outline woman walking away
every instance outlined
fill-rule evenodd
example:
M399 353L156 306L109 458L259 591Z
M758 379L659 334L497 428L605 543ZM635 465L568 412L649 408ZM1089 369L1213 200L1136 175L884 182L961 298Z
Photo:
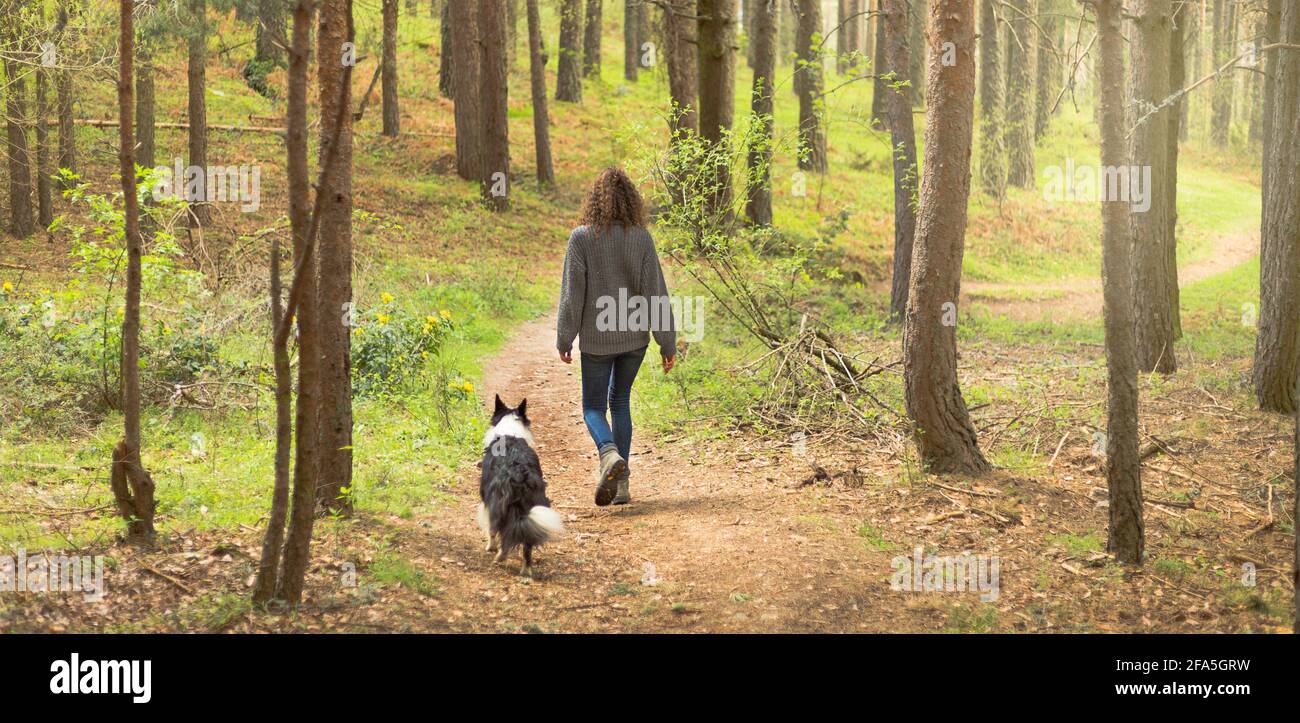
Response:
M674 367L676 348L676 329L667 289L654 243L645 225L645 211L640 194L622 170L609 167L598 176L585 202L581 224L570 236L563 270L557 329L557 347L561 361L571 363L573 341L579 338L583 417L599 453L599 471L595 499L598 506L629 503L629 462L632 434L630 403L631 389L653 334L659 348L665 374Z

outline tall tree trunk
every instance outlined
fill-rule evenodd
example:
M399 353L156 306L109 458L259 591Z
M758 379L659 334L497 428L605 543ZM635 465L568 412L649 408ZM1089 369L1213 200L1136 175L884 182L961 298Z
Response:
M1035 187L1034 132L1034 50L1037 44L1035 26L1031 18L1035 11L1035 0L1011 0L1007 12L1010 31L1006 51L1008 78L1004 142L1008 158L1007 180L1010 185L1031 189Z
M52 171L50 165L50 155L49 130L47 122L49 115L48 90L49 80L49 70L43 66L36 68L36 158L38 221L42 228L48 228L53 222L52 189Z
M637 9L640 0L624 0L624 79L629 82L634 82L638 81L639 61L640 54L639 37L640 33Z
M1176 293L1176 268L1171 264L1173 239L1169 234L1169 138L1171 109L1167 107L1155 113L1129 132L1129 165L1140 169L1140 179L1129 178L1130 200L1138 182L1145 186L1149 167L1150 186L1144 189L1150 204L1131 203L1130 230L1134 251L1133 275L1136 342L1139 370L1172 373L1176 368L1172 303ZM1129 47L1131 62L1129 91L1138 108L1153 108L1170 95L1169 74L1170 68L1171 0L1135 0L1131 6L1133 41ZM1135 125L1146 113L1140 111L1132 121Z
M1260 265L1260 310L1252 378L1257 399L1262 409L1290 414L1297 410L1297 380L1300 367L1300 223L1300 53L1292 50L1272 50L1266 57L1266 67L1269 74L1267 112L1263 134L1263 200ZM1286 44L1300 44L1300 7L1295 2L1269 2L1270 24L1277 22L1269 37Z
M929 49L926 39L926 23L928 4L931 0L911 0L909 6L911 31L910 46L913 50L911 57L912 68L909 77L913 79L914 85L912 92L914 104L922 101L925 97L927 77L926 70L929 60Z
M57 80L58 146L58 165L60 169L66 169L74 174L77 170L76 155L75 126L73 122L72 79L71 71L66 67L62 67L59 72ZM69 187L70 183L63 183L65 188Z
M1181 98L1171 106L1168 118L1169 128L1166 140L1167 148L1168 177L1165 186L1165 204L1167 224L1167 237L1165 265L1172 277L1168 290L1170 294L1169 306L1173 331L1175 341L1182 337L1179 290L1177 278L1177 221L1178 217L1177 196L1179 145L1185 98ZM1189 5L1175 0L1171 3L1172 23L1170 39L1169 92L1172 93L1182 89L1186 81L1184 46L1186 27L1193 8Z
M348 516L353 512L352 481L352 432L353 428L350 349L351 327L340 320L352 303L352 183L353 153L351 99L340 50L345 43L354 42L352 0L325 0L321 3L318 27L318 81L319 87L321 167L325 167L325 153L333 143L336 169L332 183L321 191L326 195L320 214L318 309L321 315L318 328L321 360L320 382L318 506L325 512Z
M398 9L396 0L383 0L382 14L383 36L382 69L382 135L396 138L400 133L399 88L398 79L397 50Z
M23 65L7 57L3 62L8 86L6 109L6 125L8 145L10 214L9 231L14 237L25 238L35 231L34 209L32 200L33 186L32 170L26 131L24 126L26 122L26 80L22 73ZM11 42L16 40L11 30L9 34ZM8 22L15 22L12 16Z
M752 133L751 146L748 152L747 205L746 215L752 225L769 226L772 222L772 196L770 183L773 136L773 105L777 34L775 6L779 0L758 0L748 6L753 15L750 25L750 40L753 51L754 82L751 93Z
M687 128L692 132L699 132L698 103L698 66L699 62L693 30L694 22L691 18L696 14L696 0L667 0L664 10L663 30L670 96L674 105L669 121L670 131L675 139L679 131Z
M875 46L872 61L871 72L873 76L871 110L871 125L882 127L886 121L887 112L886 108L889 89L889 83L886 77L886 46L884 38L884 24L879 16L876 18L875 35ZM882 8L885 0L878 0L877 9Z
M895 236L890 306L891 320L902 321L905 317L908 298L915 229L916 184L918 173L910 87L900 84L896 89L891 89L886 101L886 109L893 153L894 215ZM886 69L895 72L898 82L909 80L903 69L910 69L910 56L908 22L908 0L885 0L882 4L882 19L885 30L886 58Z
M124 207L124 233L127 255L125 301L121 331L121 388L124 437L113 450L110 482L120 513L128 522L128 539L146 542L154 537L154 482L142 464L141 405L139 371L140 300L142 281L142 247L134 156L133 111L133 0L119 0L119 56L118 79L119 129L119 167Z
M271 248L271 281L272 341L276 388L276 441L274 483L272 503L253 595L254 601L263 604L274 598L279 586L279 571L285 526L289 510L290 478L290 458L293 447L292 382L288 344L295 311L283 307L279 262L279 247L277 239ZM311 24L314 7L314 0L298 0L293 11L293 28L289 51L287 118L287 169L289 200L289 217L293 236L294 282L301 290L305 279L314 277L315 269L310 263L302 264L308 246L311 200L308 171L307 118L307 95ZM309 297L298 303L310 309L315 305ZM303 502L304 509L311 509L315 495ZM308 491L295 489L295 507L301 493ZM299 316L299 330L310 331L303 326ZM314 478L309 489L314 493Z
M454 51L454 93L455 143L458 175L465 180L478 181L482 179L483 162L482 158L483 136L480 88L481 51L476 3L466 0L466 2L450 2L450 24L455 30L452 36Z
M1221 67L1236 55L1236 0L1214 0L1213 50L1215 70ZM1230 139L1230 134L1235 78L1232 72L1228 72L1214 80L1211 122L1211 141L1217 146L1226 146Z
M444 98L454 98L455 81L454 76L456 42L452 31L453 25L451 14L451 2L446 2L442 5L440 17L440 52L439 91Z
M904 330L904 381L907 410L915 425L914 435L924 466L933 473L983 474L990 466L979 449L977 437L960 390L957 374L956 319L970 183L970 167L975 87L974 33L975 29L974 0L930 0L928 33L954 43L956 64L944 66L942 54L930 54L926 104L928 119L925 132L926 159L922 176L918 220Z
M139 60L136 71L136 90L135 121L137 133L137 165L146 168L153 168L156 164L156 131L155 127L156 113L154 70L152 62L152 50L148 39L142 39L138 49Z
M507 51L506 55L508 72L513 69L515 65L519 35L518 31L519 17L519 0L506 0L506 17Z
M505 0L478 0L479 4L482 45L482 69L481 74L482 104L484 119L484 172L481 189L485 199L497 212L509 209L509 164L507 60L505 50L507 40Z
M1035 87L1034 139L1042 138L1049 125L1052 106L1059 89L1061 67L1057 53L1060 49L1057 38L1060 21L1049 0L1040 0L1041 12L1038 19L1038 29L1031 29L1037 41L1037 77Z
M207 140L205 64L206 60L206 0L189 0L189 8L193 24L187 37L187 70L189 167L207 168ZM209 208L206 204L207 191L205 182L200 182L198 197L190 197L190 228L199 228L208 226L210 222Z
M999 6L996 0L980 0L980 122L981 140L980 185L983 192L996 199L1001 199L1005 196L1006 184L1006 156L1003 144L1004 79L999 48L999 25L997 15Z
M849 12L849 0L836 0L836 23L835 27L836 55L836 72L842 75L846 72L851 43L848 32L847 23Z
M583 11L582 0L561 0L561 16L556 101L580 103L582 98L581 67Z
M795 79L796 90L799 100L799 168L823 174L827 169L826 139L820 116L820 108L823 104L823 62L820 50L822 33L820 0L799 0L799 20L797 42L798 63Z
M542 184L554 184L555 180L551 152L549 134L549 120L545 72L546 58L538 6L538 0L526 0L530 56L530 72L538 181Z
M735 74L736 10L735 0L697 0L697 20L700 136L710 144L721 144L725 135L732 127L734 118ZM715 192L709 202L715 211L728 207L732 198L730 173L727 165L720 165L714 170L716 182Z
M603 0L587 0L583 46L584 55L583 72L584 77L600 77L601 65L602 11Z
M1130 266L1129 205L1124 199L1103 196L1102 215L1104 325L1107 365L1107 404L1106 465L1109 493L1109 525L1108 548L1122 563L1140 564L1143 558L1144 538L1138 428L1138 390ZM1097 79L1101 105L1101 162L1104 167L1118 168L1126 165L1124 96L1123 39L1121 27L1122 0L1096 0L1098 46Z

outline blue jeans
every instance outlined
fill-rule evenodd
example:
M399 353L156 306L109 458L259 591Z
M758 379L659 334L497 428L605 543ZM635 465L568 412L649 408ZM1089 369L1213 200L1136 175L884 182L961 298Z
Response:
M589 432L598 449L612 442L624 460L629 460L632 435L632 422L630 410L631 389L648 347L627 352L607 355L581 354L581 373L583 417ZM607 409L612 419L612 428L606 417Z

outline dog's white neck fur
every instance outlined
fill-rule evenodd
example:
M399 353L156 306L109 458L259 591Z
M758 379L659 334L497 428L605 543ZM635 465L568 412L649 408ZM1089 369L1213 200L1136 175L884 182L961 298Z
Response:
M500 437L515 437L523 439L530 447L535 447L534 439L529 429L514 412L505 416L486 432L483 445L485 448L489 446Z

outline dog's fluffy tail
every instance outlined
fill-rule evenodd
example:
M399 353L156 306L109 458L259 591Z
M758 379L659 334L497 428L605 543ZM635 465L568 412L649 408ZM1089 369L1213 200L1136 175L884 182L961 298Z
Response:
M538 505L531 508L527 517L520 525L521 531L531 544L541 544L550 539L563 535L565 531L561 515L550 507Z

